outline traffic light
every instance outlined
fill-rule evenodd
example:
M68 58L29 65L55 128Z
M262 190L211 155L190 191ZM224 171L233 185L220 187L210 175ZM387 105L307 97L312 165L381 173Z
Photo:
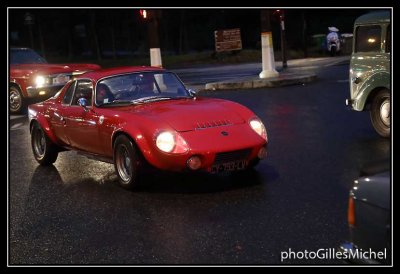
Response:
M147 19L148 15L146 10L140 10L140 15L143 19Z
M273 18L276 19L274 20L279 19L279 21L285 20L284 19L284 10L278 10L280 9L276 10L273 13Z

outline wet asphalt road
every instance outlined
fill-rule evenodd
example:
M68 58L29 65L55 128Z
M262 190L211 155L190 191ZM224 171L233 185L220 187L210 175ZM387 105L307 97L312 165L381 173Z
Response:
M390 157L390 141L379 137L371 126L368 113L358 113L346 109L344 102L348 95L348 64L327 67L317 73L320 79L312 84L279 88L210 92L203 95L233 100L249 107L265 122L269 136L268 157L257 166L255 171L247 174L214 176L208 175L197 176L160 173L149 174L142 188L134 192L119 188L113 165L90 160L71 152L61 153L53 167L39 167L32 155L26 118L13 119L10 123L9 192L9 264L282 264L342 264L334 260L289 260L281 262L281 252L290 250L299 251L316 251L320 248L336 248L347 236L346 216L348 193L351 183L358 175L360 166L373 160Z

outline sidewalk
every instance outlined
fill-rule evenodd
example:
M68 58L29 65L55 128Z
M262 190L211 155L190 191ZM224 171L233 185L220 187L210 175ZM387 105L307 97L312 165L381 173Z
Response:
M208 83L205 86L205 90L212 90L235 89L246 89L268 87L276 87L306 83L314 81L317 79L317 75L313 73L306 73L290 72L290 70L285 70L280 72L278 77L263 79L259 78L257 75L253 76L236 79L222 81L218 82Z
M320 68L330 66L349 61L351 56L340 56L335 58L329 57L296 59L287 61L288 68L283 70L282 67L282 62L276 62L276 68L279 73L278 77L266 79L262 79L257 75L242 77L215 82L206 83L203 89L207 91L213 90L236 89L246 89L268 87L279 87L283 86L308 83L316 80L317 78L315 71ZM242 65L243 66L258 66L261 73L261 63Z

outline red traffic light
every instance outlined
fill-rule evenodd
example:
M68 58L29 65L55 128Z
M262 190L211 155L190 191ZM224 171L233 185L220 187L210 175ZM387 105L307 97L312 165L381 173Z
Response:
M284 20L284 10L278 10L280 9L276 10L271 14L273 14L273 18L275 19L279 19L280 21Z
M140 16L145 19L147 19L147 11L145 10L140 10Z

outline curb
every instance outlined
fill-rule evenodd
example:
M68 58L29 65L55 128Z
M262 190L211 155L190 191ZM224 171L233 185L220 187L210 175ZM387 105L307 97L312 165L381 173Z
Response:
M239 80L230 80L219 82L207 83L205 86L205 90L214 90L237 89L247 89L267 87L279 87L298 84L302 84L312 82L317 79L317 74L307 74L305 75L283 75L279 77L275 78L267 79L254 78Z

